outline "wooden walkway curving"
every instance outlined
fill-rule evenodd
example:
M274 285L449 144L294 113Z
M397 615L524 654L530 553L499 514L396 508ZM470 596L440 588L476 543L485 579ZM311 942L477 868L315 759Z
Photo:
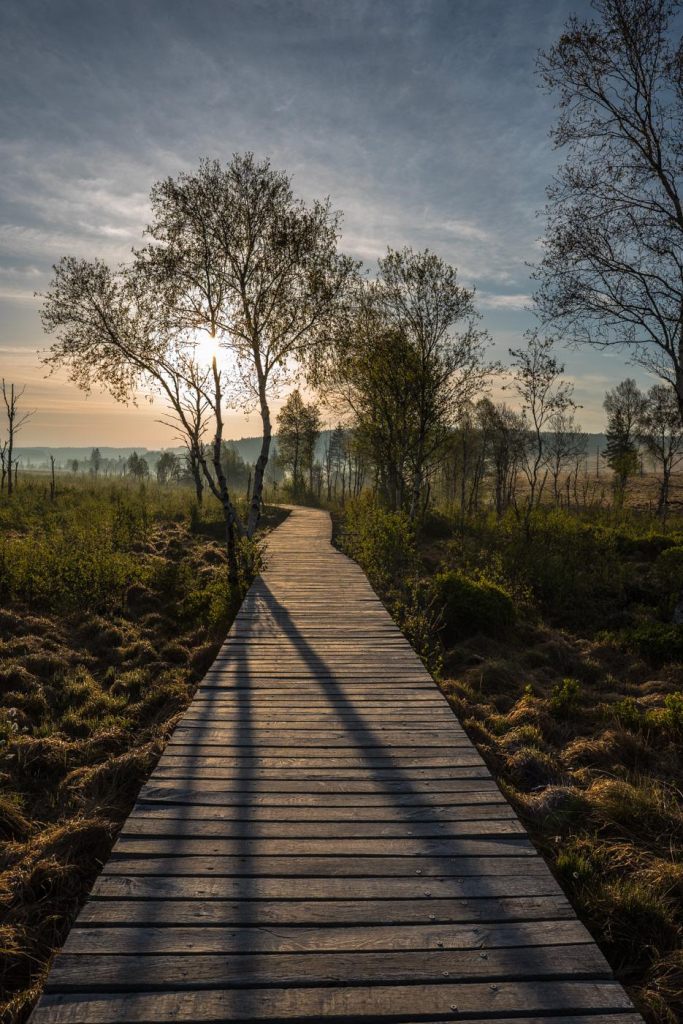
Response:
M146 1024L239 1021L481 1021L581 1024L634 1024L641 1021L504 798L437 688L372 591L359 567L331 547L328 515L297 508L271 538L268 570L254 583L224 645L139 799L52 972L32 1024Z

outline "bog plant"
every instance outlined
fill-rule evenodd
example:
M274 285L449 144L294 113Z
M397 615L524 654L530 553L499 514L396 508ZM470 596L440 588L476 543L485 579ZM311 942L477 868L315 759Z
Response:
M510 595L498 585L483 579L477 579L457 570L449 570L436 574L433 583L436 605L443 608L443 639L451 643L479 633L500 637L505 636L515 622L515 607Z
M569 678L564 678L562 682L554 686L550 700L550 708L553 716L559 719L567 718L578 710L580 698L580 684L577 679Z
M365 494L348 504L345 510L344 524L340 539L340 548L361 565L376 591L387 592L402 585L404 581L418 575L419 561L417 550L416 524L406 513L390 511L377 496Z
M376 495L365 494L346 505L344 523L338 546L362 567L378 595L385 601L395 620L422 659L434 672L438 672L440 661L437 633L439 626L439 612L430 589L419 579L420 562L417 545L417 525L405 512L394 512L387 508Z
M666 695L662 707L648 708L641 708L635 698L629 696L605 708L606 713L614 716L621 725L632 730L649 730L677 735L683 734L683 692L677 691Z

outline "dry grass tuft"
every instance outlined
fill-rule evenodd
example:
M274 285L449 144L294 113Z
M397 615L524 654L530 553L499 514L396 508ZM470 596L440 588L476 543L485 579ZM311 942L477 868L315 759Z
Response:
M678 698L669 696L683 690L683 669L667 666L653 676L652 667L628 657L609 642L580 639L539 626L526 632L524 645L510 642L504 652L499 644L490 662L488 644L477 661L475 640L469 643L466 658L451 652L449 673L442 682L444 692L572 900L645 1017L654 1024L673 1024L683 1018L683 819Z

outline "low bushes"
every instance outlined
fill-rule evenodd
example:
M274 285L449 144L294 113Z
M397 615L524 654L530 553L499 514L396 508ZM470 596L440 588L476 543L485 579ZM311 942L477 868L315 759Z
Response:
M377 497L367 494L347 504L342 528L337 539L341 549L362 567L374 589L386 604L395 620L424 662L437 674L440 666L440 656L437 635L439 616L431 589L420 578L420 560L418 552L416 526L405 513L389 511Z
M455 642L478 633L489 634L493 636L504 636L515 622L515 608L511 597L499 586L488 581L469 577L462 571L449 570L436 574L433 581L433 589L437 606L443 609L442 637L447 642Z
M339 539L341 549L361 565L374 588L381 593L386 593L395 588L402 588L406 580L414 578L419 573L419 564L415 523L403 512L392 512L375 496L367 494L351 502L346 506L343 527Z
M683 662L683 626L655 621L645 620L633 626L625 629L617 635L617 639L628 649L636 653L655 666L659 666L674 662Z

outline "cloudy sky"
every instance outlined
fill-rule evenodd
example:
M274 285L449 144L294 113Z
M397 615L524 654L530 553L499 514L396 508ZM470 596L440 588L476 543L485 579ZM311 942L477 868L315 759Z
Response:
M293 175L296 192L308 200L328 195L344 215L343 248L372 265L388 246L429 247L458 267L462 282L477 288L477 303L501 359L531 324L529 263L537 259L544 189L560 159L547 138L554 117L552 101L539 90L534 70L535 53L556 40L570 12L587 13L587 2L572 0L4 0L0 13L1 152L0 161L0 373L27 387L26 400L38 411L22 435L22 444L110 444L154 447L171 443L170 432L157 423L158 407L132 412L99 393L87 398L59 377L46 380L36 352L50 344L42 331L35 292L48 285L51 265L65 254L122 262L147 222L149 186L158 178L195 168L202 155L228 160L234 152L251 150ZM603 391L627 374L622 359L586 351L565 353L568 370L576 381L584 428L601 430ZM257 434L258 422L235 413L228 422L233 437Z

